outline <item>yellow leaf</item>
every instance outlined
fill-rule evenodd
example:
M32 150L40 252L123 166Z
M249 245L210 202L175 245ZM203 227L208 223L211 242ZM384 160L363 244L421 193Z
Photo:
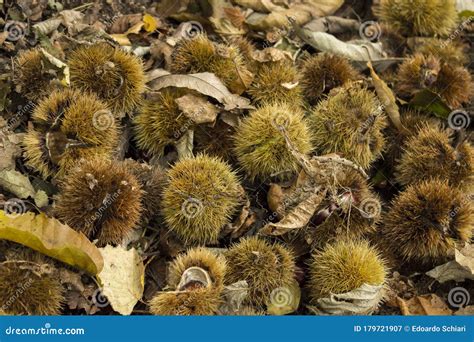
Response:
M130 41L127 36L127 34L110 34L110 37L122 46L132 45Z
M152 16L149 14L145 14L143 17L144 29L148 32L153 32L157 29L158 25L158 23L156 19Z
M135 249L126 250L122 247L113 247L108 244L105 248L100 248L104 261L104 267L98 276L98 278L102 286L102 293L106 296L112 307L115 311L123 315L130 315L137 302L142 298L144 287L144 275L145 269L141 257Z
M85 235L77 232L66 225L53 218L49 218L43 213L36 215L30 212L16 216L8 215L2 210L0 210L0 238L21 244L38 251L43 254L59 260L74 267L84 270L93 275L99 273L103 267L103 259L98 248L89 241Z

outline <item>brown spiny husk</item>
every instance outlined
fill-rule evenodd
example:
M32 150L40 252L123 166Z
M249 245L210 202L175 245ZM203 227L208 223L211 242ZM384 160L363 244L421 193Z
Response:
M80 159L98 157L106 159L111 158L118 142L118 130L116 121L106 105L93 94L87 94L76 90L66 89L53 92L49 97L45 98L35 107L32 117L32 126L28 130L23 141L26 164L39 172L45 178L53 175L62 176L70 169L75 166Z
M57 271L51 262L46 260L42 255L31 250L24 249L18 252L10 253L6 260L0 263L0 300L2 304L1 310L7 314L12 315L57 315L61 313L62 306L65 301L63 288L58 277Z
M100 246L108 244L119 244L128 238L140 220L142 209L141 201L143 193L139 181L128 169L125 163L100 159L90 159L83 161L74 169L68 173L68 177L61 182L61 189L56 201L54 212L57 217L74 229L82 232L91 240L97 239Z
M472 238L472 229L474 222L474 214L472 202L469 197L458 189L449 185L446 180L430 179L409 186L394 199L390 209L384 218L382 229L382 237L386 247L401 259L425 262L432 260L441 261L450 255L455 247L459 247Z
M473 188L474 178L474 148L467 140L455 146L454 137L449 135L449 131L443 129L438 126L424 124L419 130L417 134L408 139L404 147L399 160L395 167L397 181L403 185L413 184L422 180L434 177L447 180L451 185L463 188L468 191Z
M71 54L68 60L68 64L70 68L71 80L72 86L79 88L83 90L95 93L110 106L117 115L121 112L128 112L135 108L141 101L141 95L145 88L145 77L141 60L133 54L128 53L121 49L106 43L98 43L90 46L81 46Z
M362 76L352 67L347 59L338 55L334 55L326 53L323 53L318 55L314 55L304 61L302 67L301 86L306 99L308 101L312 104L316 104L323 96L328 94L331 89L344 85L347 81L354 81Z
M237 207L240 202L241 188L237 176L226 163L217 158L199 154L198 157L182 159L171 168L168 174L168 180L164 190L162 204L162 213L169 228L182 240L188 244L204 244L216 243L220 232L224 225L229 222Z
M262 239L255 237L243 238L239 243L234 244L225 254L228 265L227 277L226 278L228 283L233 283L242 280L246 280L249 286L249 293L246 301L250 304L260 307L269 302L272 291L284 287L289 287L294 277L295 267L293 253L288 249L280 245L273 245Z
M337 153L366 169L370 167L371 163L380 156L385 145L385 141L382 131L387 126L387 120L379 101L373 92L354 84L338 89L337 93L317 105L310 114L309 119L315 150L322 154Z

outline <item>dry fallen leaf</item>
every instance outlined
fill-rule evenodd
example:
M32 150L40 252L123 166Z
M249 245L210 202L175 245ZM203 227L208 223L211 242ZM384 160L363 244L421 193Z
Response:
M416 296L408 300L404 300L399 298L401 314L405 315L452 315L452 312L444 301L438 296L434 294L427 294L429 295Z
M114 310L123 315L130 315L137 302L142 298L144 289L144 277L145 269L141 257L135 249L125 250L122 246L114 247L108 245L99 249L104 259L104 266L102 270L97 276L102 287L101 293L106 296Z
M399 109L397 105L395 96L392 91L384 81L377 75L372 66L372 64L369 60L367 63L372 79L372 84L373 84L378 97L383 106L385 111L387 112L392 123L397 128L399 132L404 133L408 133L408 131L401 122L400 117Z
M211 123L215 122L216 118L218 114L218 109L213 105L207 101L204 97L191 94L188 94L174 100L178 105L178 106L182 113L196 124Z
M328 297L318 299L316 305L310 308L315 314L324 315L367 315L372 313L380 302L383 295L383 285L374 285L364 284L360 287L347 293L339 294L332 294Z
M24 245L65 263L83 270L93 275L97 274L102 270L103 264L103 259L98 249L89 241L85 235L77 232L66 225L53 218L49 218L43 213L36 215L30 212L13 217L9 217L2 209L0 212L0 239L4 239Z
M386 58L381 43L376 43L365 41L343 42L332 35L324 32L313 32L298 25L294 20L290 19L293 24L296 33L303 41L319 51L331 53L344 56L350 60L361 61L368 61L370 60L375 61Z
M248 285L247 281L243 280L226 286L225 287L222 293L223 303L218 310L221 315L234 315L238 314L243 305L242 305L248 294Z
M308 196L303 200L294 208L285 215L283 219L276 223L269 223L260 230L261 233L267 235L281 235L293 230L302 228L306 226L315 212L319 205L326 196L326 190L318 187L311 190Z
M4 170L0 172L0 187L14 194L21 199L25 199L29 197L34 197L36 192L33 187L29 180L26 176L19 172L15 170Z
M244 109L251 109L255 107L250 106L250 101L247 99L231 93L220 80L212 73L205 72L207 73L202 73L183 75L164 75L153 80L149 85L152 90L159 90L163 88L170 87L186 88L195 90L207 96L212 97L224 105L226 110L229 110L237 108Z
M474 280L474 244L467 244L465 247L459 250L456 249L454 255L454 260L448 262L442 265L438 266L431 270L426 273L429 276L437 280L438 282L443 283L447 281L454 280L458 282L468 279Z

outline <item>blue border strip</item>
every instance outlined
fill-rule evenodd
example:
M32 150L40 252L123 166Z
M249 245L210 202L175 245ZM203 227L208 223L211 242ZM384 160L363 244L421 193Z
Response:
M204 341L209 342L237 341L251 342L316 341L320 342L391 341L401 342L410 341L424 341L435 342L439 341L474 342L474 316L348 316L332 317L324 316L242 317L170 317L136 316L127 317L115 316L82 316L22 317L0 316L0 341L72 341L129 342L133 341L194 342ZM66 329L82 329L66 331L80 335L65 335ZM421 329L431 329L422 333Z

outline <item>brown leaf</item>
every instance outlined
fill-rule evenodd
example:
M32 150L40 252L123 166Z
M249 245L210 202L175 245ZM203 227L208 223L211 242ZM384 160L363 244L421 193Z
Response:
M455 249L454 256L454 260L448 262L442 265L438 266L431 270L426 273L429 276L437 280L438 282L443 283L447 281L454 280L458 282L468 279L474 280L474 244L467 244L465 247L459 250Z
M367 64L372 78L372 82L375 88L375 90L385 110L388 114L390 119L393 124L400 132L405 133L409 133L409 131L405 128L401 122L400 118L399 109L396 103L396 99L392 91L384 81L378 76L374 70L370 61Z
M204 97L191 94L187 94L175 100L179 108L183 113L185 115L196 124L211 123L215 122L218 114L218 109L213 105L207 101Z
M399 299L401 313L404 315L452 315L452 312L442 298L441 298L435 294L427 294L429 295L416 296L408 300Z
M186 88L195 90L207 96L212 97L224 105L226 110L237 109L235 108L244 109L250 109L255 108L250 105L250 101L247 99L231 93L220 80L212 73L205 72L207 73L202 73L183 75L165 75L157 78L150 83L150 88L154 90L158 90L163 88L170 87Z
M299 229L305 227L308 223L326 194L326 190L322 190L321 187L313 188L310 195L289 212L285 216L282 220L276 223L270 223L263 227L260 232L266 235L281 235L295 229Z

